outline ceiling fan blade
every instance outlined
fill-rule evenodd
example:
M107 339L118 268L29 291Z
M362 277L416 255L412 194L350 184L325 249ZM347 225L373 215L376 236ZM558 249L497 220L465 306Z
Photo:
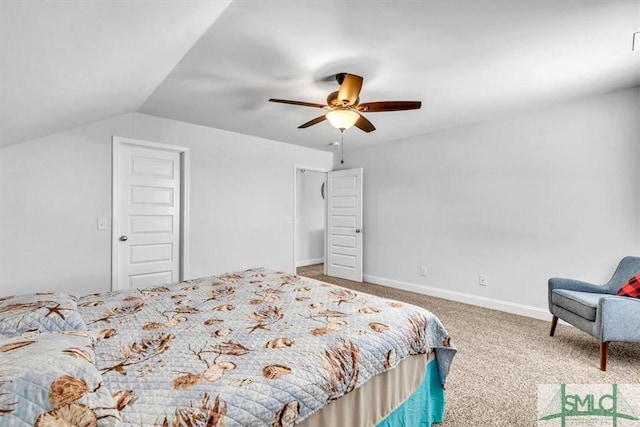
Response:
M337 78L342 78L342 80L338 95L338 101L342 103L349 106L353 105L357 102L362 86L363 82L363 78L359 76L345 73Z
M322 115L322 116L317 117L297 127L300 129L303 128L306 128L319 123L325 120L326 120L326 115Z
M320 108L328 108L328 106L327 105L314 103L299 101L287 100L270 98L272 99L269 99L270 102L274 102L288 104L294 105L311 107Z
M374 125L366 118L362 115L361 114L359 118L354 125L355 126L364 131L368 133L369 132L373 131L376 129Z
M381 101L379 102L372 102L362 103L358 105L357 110L363 112L385 112L406 110L421 109L421 101Z

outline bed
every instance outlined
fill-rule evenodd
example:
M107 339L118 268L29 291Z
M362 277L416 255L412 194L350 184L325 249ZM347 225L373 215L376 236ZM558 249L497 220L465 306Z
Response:
M344 425L354 426L431 425L444 417L444 385L456 349L438 318L423 308L302 277L260 268L160 286L80 296L66 293L29 294L0 298L0 426L59 426L62 420L77 426L316 426Z

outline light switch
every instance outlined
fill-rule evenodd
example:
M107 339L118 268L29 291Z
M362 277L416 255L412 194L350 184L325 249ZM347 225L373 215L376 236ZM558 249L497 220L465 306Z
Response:
M100 230L107 230L107 218L103 217L98 217L97 220L97 229Z

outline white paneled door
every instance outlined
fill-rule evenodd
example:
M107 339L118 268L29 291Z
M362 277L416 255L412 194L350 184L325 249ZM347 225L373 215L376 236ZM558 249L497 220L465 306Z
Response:
M117 148L117 185L116 194L113 201L116 202L113 245L117 245L114 252L114 280L114 289L128 289L166 284L180 280L181 220L181 163L180 152L149 146L145 146L122 143Z
M333 171L328 173L327 241L326 275L361 282L363 277L363 232L362 225L363 221L362 196L362 169L348 169L350 170Z

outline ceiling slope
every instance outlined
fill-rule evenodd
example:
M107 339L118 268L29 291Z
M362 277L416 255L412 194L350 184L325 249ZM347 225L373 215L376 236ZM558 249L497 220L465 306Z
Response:
M5 145L39 137L116 115L136 111L164 79L231 1L76 1L72 0L42 1L21 1L1 0L0 8L0 144Z

